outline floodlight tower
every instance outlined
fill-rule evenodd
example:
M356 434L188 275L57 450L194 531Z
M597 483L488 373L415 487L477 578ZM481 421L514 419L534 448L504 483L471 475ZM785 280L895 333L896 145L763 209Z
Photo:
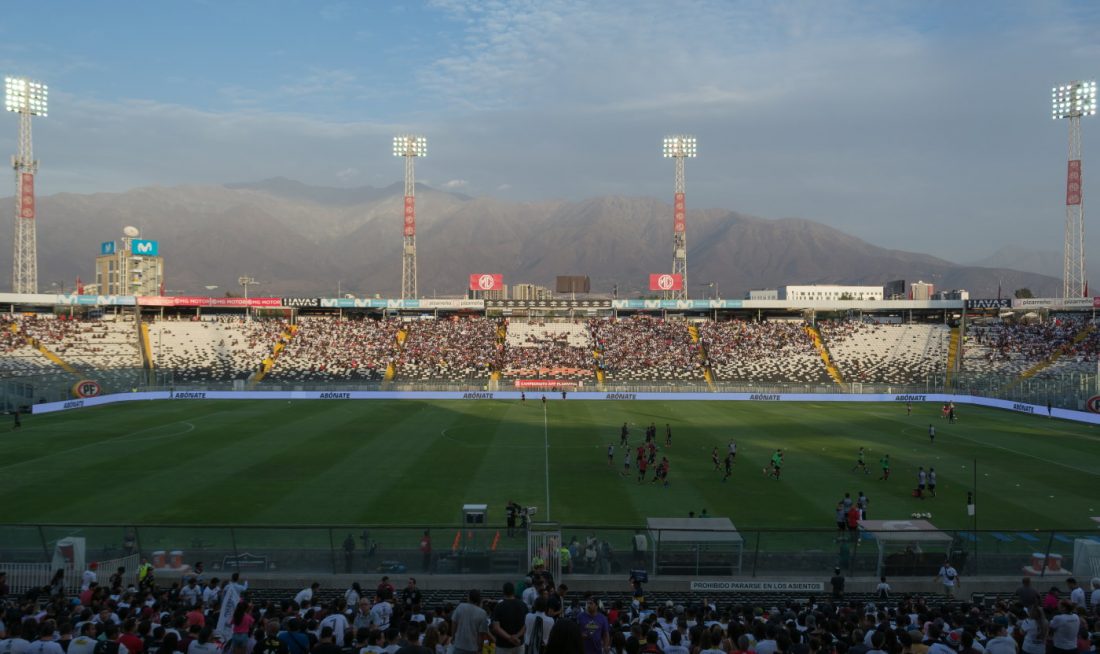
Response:
M674 290L669 293L673 299L687 299L688 278L687 271L686 240L684 159L696 157L696 137L683 135L664 137L663 146L663 157L675 159L674 230L674 254L672 274L682 275L680 290Z
M1063 298L1083 297L1088 290L1085 272L1082 171L1081 150L1081 117L1095 115L1097 108L1097 85L1095 81L1076 81L1052 88L1052 119L1069 119L1069 133L1064 254Z
M414 158L427 156L427 137L415 135L402 135L394 137L394 156L405 157L405 175L404 216L401 295L401 299L414 299L418 297L415 234L415 189Z
M13 266L13 293L37 293L37 270L34 177L37 171L38 163L33 156L31 116L47 117L48 87L41 83L22 77L5 77L5 110L19 114L20 130L17 154L12 157L12 165L15 172L16 198L14 222L15 228Z

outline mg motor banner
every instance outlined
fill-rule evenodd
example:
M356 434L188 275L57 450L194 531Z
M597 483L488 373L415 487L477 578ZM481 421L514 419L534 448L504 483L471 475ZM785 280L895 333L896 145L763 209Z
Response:
M686 228L685 220L686 216L685 193L676 193L674 201L674 231L678 233L684 232Z
M22 173L20 176L19 192L20 196L20 218L27 219L35 219L34 175L30 173Z
M662 291L683 290L682 274L666 274L650 274L649 279L649 290L654 291Z
M137 299L139 305L143 306L184 307L283 307L282 298L276 297L244 298L220 297L176 296L142 296Z
M415 196L404 196L404 236L415 236Z
M1082 181L1081 160L1069 160L1068 165L1066 200L1066 205L1080 205L1082 200Z
M469 289L475 291L486 291L501 290L503 287L503 278L502 274L494 274L476 273L470 275L469 282Z

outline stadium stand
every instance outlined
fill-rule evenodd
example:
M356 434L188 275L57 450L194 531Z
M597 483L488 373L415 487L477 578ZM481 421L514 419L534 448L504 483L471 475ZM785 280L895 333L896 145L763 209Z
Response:
M502 372L505 378L532 378L556 380L582 380L594 377L593 342L588 328L585 324L576 322L534 322L508 321Z
M0 375L9 376L15 376L48 372L58 367L48 359L27 341L27 336L24 331L23 320L7 315L3 317L0 333Z
M315 317L303 317L298 320L298 332L287 344L267 378L272 381L291 383L325 382L379 381L384 378L387 368L396 356L398 345L397 335L401 324L396 321L367 319L349 320Z
M1049 321L1008 322L1004 321L986 321L969 325L964 342L963 368L972 372L1015 376L1021 375L1045 362L1050 362L1049 366L1037 371L1037 376L1050 376L1074 372L1083 373L1094 372L1097 356L1100 351L1100 334L1094 325L1084 316L1053 316Z
M945 372L950 336L950 328L941 324L884 324L853 321L821 321L818 326L824 341L844 379L850 382L893 384L897 385L921 383L932 376Z
M805 333L802 321L782 321L752 322L735 320L722 322L707 321L698 325L701 340L706 351L707 360L719 381L827 383L830 379L810 337Z
M269 356L288 325L282 320L268 319L247 321L236 318L230 319L176 320L157 321L151 324L149 337L155 366L173 371L176 381L182 383L211 380L218 381L245 379L258 370L265 357Z
M469 379L487 379L494 370L499 368L500 349L497 342L498 321L482 317L463 317L457 318L417 320L404 323L403 327L407 334L397 358L396 373L398 379L427 381L438 380L459 381Z
M622 381L655 379L700 381L704 379L704 365L699 345L693 342L687 325L684 321L662 319L646 316L637 316L629 318L604 320L590 320L589 325L598 354L598 365L608 379Z

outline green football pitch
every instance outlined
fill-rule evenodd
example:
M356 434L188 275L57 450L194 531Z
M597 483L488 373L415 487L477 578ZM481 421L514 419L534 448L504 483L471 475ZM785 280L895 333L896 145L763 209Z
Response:
M639 526L648 517L686 517L690 511L729 517L741 531L757 528L832 528L836 504L846 492L868 494L870 519L908 518L915 511L933 513L932 523L943 529L971 529L965 505L977 471L978 529L1096 531L1090 516L1100 515L1100 430L1094 427L998 410L961 406L957 424L940 419L938 404L915 405L910 416L903 404L649 401L439 401L221 401L138 402L23 418L23 428L0 436L0 476L4 484L4 523L181 524L456 525L462 503L488 503L491 523L502 524L507 501L539 507L539 518L571 525ZM648 424L657 423L660 453L670 459L669 487L622 476L624 452L618 445L621 424L630 423L631 444L638 445ZM911 496L919 466L936 468L939 479L938 497L920 500ZM729 440L737 440L737 462L727 483L711 462L713 447L724 457ZM761 471L776 447L786 452L781 481L768 478ZM852 470L859 446L865 447L870 474ZM887 452L893 461L890 480L881 482L878 461ZM672 447L663 448L665 425L673 427ZM608 464L607 445L615 444L614 463ZM935 443L929 443L928 424L937 427Z

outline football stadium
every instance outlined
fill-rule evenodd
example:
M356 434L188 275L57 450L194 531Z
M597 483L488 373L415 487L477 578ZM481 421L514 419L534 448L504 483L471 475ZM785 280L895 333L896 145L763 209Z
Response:
M465 177L416 181L430 138L397 116L312 125L298 101L327 109L325 94L349 88L355 74L311 64L309 75L259 91L222 78L211 95L247 111L215 131L225 157L267 158L249 131L266 120L319 141L385 134L386 171L337 170L342 187L314 187L284 179L191 188L150 186L109 198L121 239L102 241L72 216L102 213L87 196L63 191L39 202L35 190L53 171L35 157L31 126L48 117L49 87L35 77L5 76L5 110L17 115L11 289L0 293L0 654L1018 654L1095 654L1100 638L1100 301L1088 291L1080 118L1096 115L1096 81L1076 80L1051 89L1051 117L1069 124L1061 277L984 264L963 266L854 239L864 258L826 263L824 251L851 242L798 219L784 223L827 243L815 250L783 243L795 262L766 268L767 289L733 277L737 256L718 232L768 222L707 209L688 213L686 171L699 153L695 134L673 132L659 141L672 203L612 201L586 211L557 207L540 215L577 228L570 246L523 246L522 203L499 205L464 194ZM380 103L411 78L437 91L505 48L528 42L543 54L578 48L538 45L543 29L604 16L597 4L566 21L527 3L397 3L387 17L371 3L319 9L329 29L362 12L408 33L402 11L446 14L423 30L477 54L435 57L434 72L378 84ZM144 119L221 121L219 111L173 111L159 99L110 104L76 90L60 93L62 149L83 150L78 138L124 122L149 142L168 171L181 154L138 126ZM439 227L464 212L494 220L515 211L494 225L516 243L492 241L472 259L417 247L432 239L459 250L464 227ZM689 110L635 97L625 107L664 106L677 124L705 118L711 102L765 103L751 92L706 86ZM389 242L387 254L387 279L341 267L336 240ZM209 235L182 219L146 220L142 197L164 215L195 216L231 196L222 231ZM67 288L58 261L99 246L93 274ZM517 36L446 34L448 23L538 26ZM517 81L528 51L517 48L504 64L474 77ZM503 113L500 136L470 120L479 147L512 149ZM854 183L835 171L804 186L828 198ZM58 169L61 189L79 188L89 164L76 159ZM200 71L163 73L182 87L241 55L237 51ZM903 204L905 195L876 200L867 180L852 194L868 207ZM72 56L36 70L113 69ZM747 185L732 165L703 188ZM659 207L662 231L645 227L638 206ZM666 254L649 262L633 226ZM0 50L5 66L28 48L19 41ZM361 212L371 218L341 232L324 220L354 221ZM413 38L379 52L408 58ZM360 174L391 186L351 188ZM723 223L690 244L692 227ZM376 39L374 25L353 35L356 43ZM789 168L757 153L753 166ZM310 165L287 153L285 166L300 171ZM551 159L566 141L535 150ZM646 11L629 4L613 20ZM720 148L724 125L707 133ZM263 101L290 106L267 115ZM973 293L944 281L971 280ZM644 258L645 276L626 264ZM225 261L240 269L226 282Z

